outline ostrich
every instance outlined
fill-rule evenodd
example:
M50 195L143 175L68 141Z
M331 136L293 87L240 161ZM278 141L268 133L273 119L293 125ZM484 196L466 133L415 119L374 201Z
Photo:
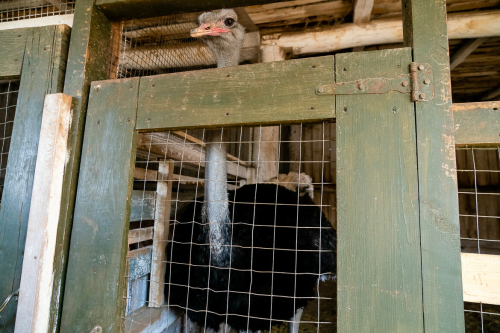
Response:
M237 331L255 332L269 329L273 326L288 320L290 331L297 332L303 308L314 295L314 288L320 279L335 277L336 267L336 233L320 208L316 206L309 195L301 195L298 185L295 191L275 183L281 181L280 177L266 184L250 184L233 191L227 191L226 156L225 134L222 130L206 130L206 142L205 195L189 206L174 226L172 242L167 244L167 254L170 258L165 277L165 297L167 305L186 309L188 318L202 327L216 331L227 325ZM202 38L217 57L218 67L238 66L240 49L244 35L244 28L239 24L235 11L229 8L217 11L204 13L199 16L200 27L191 31L192 36ZM297 184L302 176L297 174Z

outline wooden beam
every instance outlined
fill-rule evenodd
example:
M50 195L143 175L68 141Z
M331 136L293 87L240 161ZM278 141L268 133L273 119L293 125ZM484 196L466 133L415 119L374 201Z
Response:
M223 8L232 8L271 3L285 1L283 0L228 0L198 1L180 2L176 0L97 0L96 4L106 15L110 19L115 21L153 17L182 13L198 12L218 9Z
M349 23L320 30L307 30L302 32L284 33L263 36L262 44L279 46L285 48L292 48L294 55L332 52L338 50L360 46L397 43L403 42L403 27L401 19L391 19L387 20L376 20L366 24L359 24ZM500 11L490 11L467 13L453 13L448 16L448 39L455 39L500 36Z
M500 102L481 102L477 103L453 103L455 142L456 146L471 145L479 146L488 145L496 145L500 144Z
M500 305L500 256L496 255L461 253L463 291L463 297L465 302L483 303L490 304Z
M404 332L423 333L420 245L418 213L417 154L414 107L407 95L390 92L383 95L342 95L336 96L337 112L337 201L338 220L337 227L338 237L337 268L338 332ZM395 77L402 73L408 73L411 60L411 48L401 48L381 51L336 54L336 82L356 80L363 77Z
M495 88L489 91L479 99L481 99L481 101L488 101L495 100L496 97L500 96L500 85Z
M26 28L47 26L50 25L59 25L64 24L70 27L72 27L74 16L74 14L66 14L64 15L56 15L39 17L27 19L18 20L14 21L1 22L0 27L0 31L6 30Z
M135 129L135 120L139 82L139 78L114 81L101 87L98 81L92 85L89 101L89 110L85 125L85 137L82 149L83 151L78 181L78 193L74 212L73 227L71 235L71 250L69 254L60 332L119 332L124 314L123 299L125 284L127 244L131 205L134 167L137 136ZM126 97L115 98L122 95Z
M469 55L488 39L489 38L482 37L484 38L480 38L472 39L467 41L451 56L450 63L450 70L452 70L462 63Z
M4 299L19 288L30 208L37 153L41 127L45 95L61 92L63 87L70 28L64 25L36 28L29 28L26 41L24 56L17 60L22 61L22 73L12 134L0 213L0 258L2 274L0 276L0 299ZM0 319L0 327L12 332L15 320L16 306L11 302L7 308L3 310ZM54 294L61 296L51 299L54 303L52 309L58 309L57 305L63 294L56 291L61 286L62 272L55 263ZM53 327L58 312L52 313L49 328ZM9 44L2 43L2 49L9 49ZM61 252L57 249L56 256Z
M152 263L150 276L149 303L149 307L162 307L164 304L164 295L166 264L167 259L166 252L166 247L169 236L169 230L172 200L172 183L174 172L174 164L172 160L161 161L159 166L156 196L154 234L152 254Z
M0 31L0 42L5 46L0 48L0 79L4 79L19 78L21 75L21 70L23 63L23 58L25 51L27 37L32 34L32 29L16 29L12 30Z
M361 23L368 23L371 19L371 14L374 4L374 0L355 0L353 6L353 22L358 24Z
M155 211L156 195L154 191L133 190L132 195L130 221L155 220Z
M44 106L33 185L31 203L21 279L15 329L15 333L30 332L35 329L44 332L48 331L51 312L57 311L52 301L53 293L54 275L54 259L58 241L59 219L62 190L68 140L68 135L71 119L71 110L72 100L70 96L59 93L46 95Z
M199 146L191 144L186 144L184 140L172 135L169 135L165 133L150 133L146 134L139 134L137 149L142 151L154 153L166 159L172 159L183 163L192 165L196 167L200 166L204 168L205 164L205 154ZM227 173L232 176L236 176L240 179L247 179L247 169L251 168L243 166L231 161L227 161Z
M420 64L430 64L433 73L435 97L432 101L415 103L417 159L418 164L418 209L419 216L422 275L422 288L424 323L424 331L428 333L449 332L465 332L460 255L460 232L455 147L454 124L453 117L448 42L457 20L452 15L448 15L448 27L445 1L411 0L403 0L403 21L405 46L412 47L413 61ZM478 16L464 16L460 14L459 18L464 18L462 30L466 30L472 27L465 22L476 22L481 25L489 20L480 21ZM500 26L499 19L491 24Z
M128 238L128 245L141 242L153 239L153 231L154 227L145 227L147 228L134 229L129 231Z
M319 84L333 81L330 72L333 70L334 60L333 56L326 56L241 66L146 77L141 78L137 122L137 129L146 131L157 130L195 128L211 128L219 126L231 126L267 124L278 124L284 122L306 122L332 120L335 114L334 99L316 95L316 88Z

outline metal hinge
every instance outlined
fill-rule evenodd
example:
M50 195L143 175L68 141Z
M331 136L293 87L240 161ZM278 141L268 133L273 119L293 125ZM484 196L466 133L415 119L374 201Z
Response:
M434 95L434 91L432 79L432 69L430 65L425 63L420 64L412 62L410 65L410 74L402 74L393 78L374 78L360 79L355 81L343 82L332 84L319 85L316 90L317 95L345 95L368 94L383 94L391 91L395 91L406 94L410 94L412 102L433 100Z

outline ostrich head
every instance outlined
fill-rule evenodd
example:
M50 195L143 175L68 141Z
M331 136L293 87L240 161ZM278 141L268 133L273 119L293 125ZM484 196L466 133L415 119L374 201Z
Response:
M245 28L239 24L236 12L232 9L222 9L217 11L207 12L200 15L198 19L200 25L198 28L191 30L191 37L201 37L202 39L214 53L217 59L218 67L238 66L240 55L240 51L243 41L245 33Z

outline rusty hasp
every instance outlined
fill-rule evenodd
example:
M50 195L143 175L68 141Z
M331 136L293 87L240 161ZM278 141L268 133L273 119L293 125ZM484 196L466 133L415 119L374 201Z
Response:
M343 95L366 94L382 94L393 91L405 94L410 94L412 102L423 101L430 101L434 96L434 91L432 81L432 67L428 64L419 64L412 62L409 67L411 73L404 73L392 78L369 78L346 82L342 82L334 84L321 84L316 89L317 95Z

